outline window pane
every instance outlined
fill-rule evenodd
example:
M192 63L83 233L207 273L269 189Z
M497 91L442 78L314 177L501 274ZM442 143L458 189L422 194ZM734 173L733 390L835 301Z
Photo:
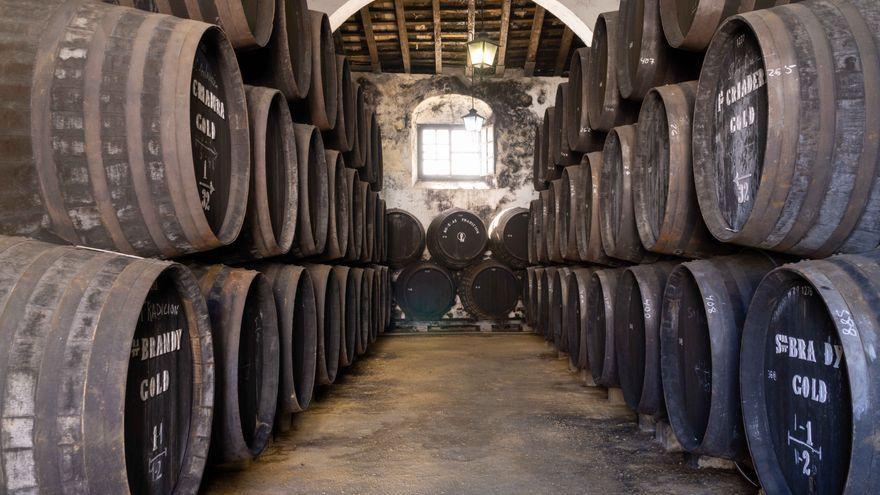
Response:
M450 174L448 159L439 160L429 159L425 159L422 163L422 173L426 176L444 176Z
M479 153L460 153L452 152L452 175L469 176L481 176L481 162Z

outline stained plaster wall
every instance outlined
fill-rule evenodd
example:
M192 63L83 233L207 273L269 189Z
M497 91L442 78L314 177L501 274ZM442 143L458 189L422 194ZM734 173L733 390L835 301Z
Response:
M447 94L472 94L470 82L460 76L357 73L355 76L365 88L367 102L375 108L382 130L384 162L384 196L388 208L399 208L412 212L426 227L439 212L454 206L470 210L479 215L488 226L495 214L507 207L518 206L528 208L530 200L534 198L534 190L531 182L535 126L541 121L546 108L554 104L556 88L565 79L540 77L510 77L483 80L473 88L473 94L491 107L495 132L495 185L488 189L434 189L413 180L414 138L413 111L426 98ZM466 317L458 303L452 312L454 317Z

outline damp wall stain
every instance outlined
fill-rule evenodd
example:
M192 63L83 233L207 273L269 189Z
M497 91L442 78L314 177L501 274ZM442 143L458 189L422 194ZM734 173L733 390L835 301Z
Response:
M376 109L383 136L384 176L384 195L388 208L402 208L414 214L426 228L435 215L451 206L475 211L488 225L494 215L505 208L515 206L528 207L535 193L531 182L535 126L543 119L544 110L554 102L557 84L566 81L562 78L532 77L509 77L483 80L474 86L462 76L356 73L355 78L363 85L367 103ZM413 150L416 145L412 120L414 110L427 98L449 94L472 95L490 105L495 134L495 170L493 184L487 189L431 189L413 179ZM433 104L428 110L440 113L443 109Z

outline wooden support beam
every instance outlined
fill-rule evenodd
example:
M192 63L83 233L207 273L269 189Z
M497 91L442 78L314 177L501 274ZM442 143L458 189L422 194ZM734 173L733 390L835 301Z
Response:
M498 53L497 58L496 75L500 76L504 74L505 70L507 43L509 29L511 10L511 0L502 0L502 6L501 21Z
M555 64L555 71L554 75L558 77L562 75L567 65L568 60L568 54L570 50L573 38L573 33L570 28L566 25L563 32L560 44L559 52L558 52Z
M364 29L365 39L370 56L371 68L373 72L381 72L381 68L376 41L373 30L371 14L370 15L369 5L362 7L360 12Z
M397 22L400 47L403 62L403 66L405 73L411 73L411 65L409 47L409 39L407 30L403 0L394 0L396 22Z
M432 0L433 19L434 27L434 45L435 67L435 74L441 74L443 69L442 50L442 36L441 27L440 4L440 0Z
M468 0L467 11L467 41L469 42L474 40L475 36L476 14L476 0ZM474 70L470 60L467 50L465 51L466 59L466 66L465 73L466 77L472 77Z
M524 74L527 76L533 76L536 63L536 57L541 35L545 13L545 9L542 7L536 4L528 48L526 59L524 66Z

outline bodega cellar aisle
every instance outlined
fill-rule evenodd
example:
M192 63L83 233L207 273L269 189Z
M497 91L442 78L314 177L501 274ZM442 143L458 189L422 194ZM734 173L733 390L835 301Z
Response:
M207 471L201 492L209 494L486 494L582 493L591 494L753 494L758 491L733 472L689 468L682 453L665 453L649 434L640 432L631 412L624 406L608 402L605 389L585 387L568 369L568 359L559 359L539 335L524 334L454 334L394 335L380 338L366 358L355 363L333 388L320 391L310 410L295 416L292 430L277 439L246 471Z

